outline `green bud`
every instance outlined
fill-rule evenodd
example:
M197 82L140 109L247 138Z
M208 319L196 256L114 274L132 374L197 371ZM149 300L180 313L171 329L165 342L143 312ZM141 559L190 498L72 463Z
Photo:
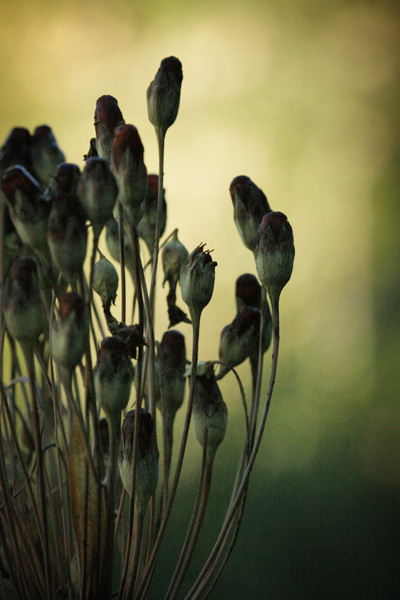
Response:
M139 414L139 431L136 478L135 490L134 491L136 504L140 514L144 515L149 501L151 497L156 491L158 480L159 455L155 428L153 420L149 412L141 408ZM136 414L136 410L132 410L127 413L122 426L119 456L119 466L121 478L124 486L128 493L132 495L133 456L134 430Z
M109 309L112 303L115 303L119 280L117 271L110 261L109 262L103 254L100 259L94 266L93 281L93 289L100 297L102 301L103 307Z
M201 312L211 299L214 287L216 262L212 260L210 251L203 251L205 244L200 244L189 256L181 268L180 279L182 298L188 306L193 320L194 315L199 316Z
M179 108L182 79L183 79L182 68L181 62L177 58L172 56L162 60L160 67L154 79L147 90L147 103L149 120L160 134L164 136L168 128L175 122Z
M97 362L94 371L94 381L97 401L106 414L113 415L122 411L128 404L134 374L134 370L125 344L119 336L114 336L103 339L100 349L98 353Z
M72 372L81 361L83 355L89 346L89 322L87 312L83 298L75 292L71 292L60 295L58 299L59 307L59 317L53 324L50 341L53 360L60 366Z

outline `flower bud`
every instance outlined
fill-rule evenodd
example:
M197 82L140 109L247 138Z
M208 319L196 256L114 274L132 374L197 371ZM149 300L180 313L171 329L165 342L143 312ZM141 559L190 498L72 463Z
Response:
M175 290L180 277L181 268L187 259L189 254L184 245L178 240L177 231L175 231L172 239L163 247L162 254L162 261L164 276L163 287L167 281L171 289Z
M65 162L65 156L58 146L56 139L50 127L45 124L36 128L33 135L31 145L31 150L32 166L35 174L40 182L44 185L48 185L59 164Z
M13 338L21 343L33 343L36 341L43 329L43 311L37 274L36 263L30 258L19 258L12 264L6 285L3 308L6 327L9 333Z
M87 312L83 298L78 294L74 292L62 294L58 297L59 308L59 318L53 323L50 339L52 359L61 367L72 373L76 367L81 361L83 355L89 347L89 321Z
M118 188L115 178L110 169L108 162L103 158L88 158L79 183L78 196L85 211L87 218L91 221L95 235L99 235L102 229L108 220L112 218L114 206L116 202L118 193Z
M151 255L153 255L156 227L158 200L158 175L148 175L148 189L144 206L144 214L138 225L138 235L144 240ZM163 194L161 199L162 207L161 211L160 234L160 238L163 234L166 226L167 212L167 207L165 199L165 190L163 190Z
M256 308L261 310L261 286L255 276L251 274L243 274L236 280L236 301L237 311L239 312L242 308L247 306ZM272 335L272 317L267 299L264 304L263 315L264 326L263 333L263 352L265 353L268 349L271 343ZM258 339L257 342L257 347L256 354L258 354Z
M23 242L37 253L41 260L48 264L49 258L49 253L46 239L47 223L51 205L40 198L40 187L38 183L28 172L24 167L18 166L14 166L6 170L2 177L2 184L4 193L8 203L11 219L18 234Z
M50 202L54 200L60 193L67 194L76 195L81 174L79 168L76 164L63 162L59 165L43 195L42 193L42 198Z
M170 330L164 333L160 346L162 362L163 386L163 396L165 407L161 405L159 407L162 412L166 411L167 421L169 416L173 419L178 409L182 406L185 392L185 380L184 375L185 371L186 357L185 340L183 334L176 330Z
M257 239L258 232L263 216L271 210L266 197L260 188L247 176L238 176L231 181L230 192L234 208L234 220L242 240L245 246L253 252L257 243Z
M144 516L149 500L156 490L158 481L158 475L159 455L155 427L152 417L145 409L141 408L139 412L138 448L135 487L134 494L140 516ZM124 487L131 496L133 492L132 488L134 429L136 414L136 410L132 410L127 413L122 426L119 456L119 467L121 477Z
M111 256L116 262L120 262L119 230L118 222L112 217L106 224L106 244ZM126 232L123 229L124 245L124 249L125 265L130 273L132 278L134 277L134 262L132 245Z
M183 78L181 62L177 58L172 56L162 60L160 67L154 79L147 90L147 103L149 120L160 133L163 137L167 130L174 122L177 116L179 107L182 80Z
M144 207L144 203L147 193L148 186L147 179L147 171L144 162L144 149L137 129L132 125L124 125L118 127L115 132L111 155L111 166L118 185L118 199L123 206L124 216L128 219L128 223L139 223L143 215Z
M252 354L257 352L259 343L260 315L260 310L253 307L243 307L237 314L232 323L228 325L222 330L221 335L219 349L219 360L232 367L239 365L247 359ZM217 379L221 379L230 369L222 364Z
M110 309L111 303L115 303L119 280L117 271L110 261L109 262L103 254L100 259L94 266L93 281L93 290L101 297L103 308Z
M212 260L210 251L203 251L205 244L200 244L189 256L181 268L180 279L182 298L188 306L193 320L195 315L199 317L201 312L211 299L214 287L216 262Z
M122 113L118 105L118 101L113 97L109 95L104 95L97 99L94 118L96 135L96 149L99 157L103 158L110 161L112 144L113 144L114 132L117 127L125 122L123 118Z
M271 212L263 217L259 232L259 240L255 252L255 260L258 275L262 283L267 290L272 302L277 301L282 289L290 279L292 271L295 251L294 246L292 229L285 215L280 212Z
M19 165L30 171L32 167L30 150L31 140L30 132L26 128L16 127L11 130L4 143L1 149L0 156L0 175L9 167Z
M120 412L125 408L128 403L134 374L134 370L124 342L119 336L114 336L103 339L97 358L97 363L94 370L94 381L97 401L106 414L112 415Z
M213 460L217 449L225 435L227 423L227 408L216 381L212 363L198 363L196 385L193 400L193 418L196 436L200 444L204 447L205 437L205 429L207 429L207 454L208 460Z
M85 224L85 216L81 204L76 196L63 194L59 194L53 204L49 219L48 230L47 237L53 262L61 272L69 283L73 283L79 278L86 254L87 242L87 230Z

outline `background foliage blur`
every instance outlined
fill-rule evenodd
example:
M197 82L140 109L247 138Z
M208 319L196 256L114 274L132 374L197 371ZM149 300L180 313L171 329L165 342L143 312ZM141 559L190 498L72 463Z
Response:
M398 567L400 462L399 347L399 114L400 11L398 2L364 0L319 2L312 0L264 2L163 0L129 1L1 0L0 9L2 40L0 47L0 140L15 126L33 127L48 123L69 160L81 166L92 136L95 101L102 93L116 96L126 121L137 125L145 148L145 159L149 172L157 171L156 137L147 117L145 92L163 57L176 54L183 63L184 75L180 113L166 140L165 184L169 211L167 233L177 226L188 250L205 241L218 262L214 297L204 313L200 359L216 359L221 328L234 318L234 282L242 272L256 273L252 255L242 244L233 222L229 183L237 174L249 175L266 193L273 209L286 213L294 229L296 252L294 272L281 300L281 357L274 399L263 445L253 474L243 527L233 557L214 593L214 598L329 599L388 599L397 597L400 580ZM230 491L225 484L233 472L243 428L237 391L229 377L220 384L230 412L228 435L217 456L212 505L193 575L216 533ZM173 532L158 566L160 573L151 597L160 598L166 575L185 528L200 461L198 448L193 438L185 470L185 481L169 531ZM158 317L158 338L167 326L166 314ZM249 391L248 365L239 368ZM160 310L165 308L165 290L158 295ZM182 325L190 349L190 326Z

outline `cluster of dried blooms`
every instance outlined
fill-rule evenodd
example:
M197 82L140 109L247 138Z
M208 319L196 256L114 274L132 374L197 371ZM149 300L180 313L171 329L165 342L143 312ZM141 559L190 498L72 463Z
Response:
M261 285L253 274L244 274L236 280L237 315L221 332L218 361L198 362L198 345L201 315L213 296L216 262L201 243L190 254L179 240L177 229L161 241L166 229L166 204L163 180L165 134L178 115L183 69L177 57L165 58L147 92L148 115L157 135L160 163L159 175L148 175L144 160L144 149L137 128L125 122L116 98L104 95L96 101L94 134L82 173L78 165L67 163L49 126L38 127L32 135L24 128L12 129L1 150L0 235L1 311L0 562L0 597L32 599L49 598L146 598L179 483L191 419L203 454L199 485L192 516L167 590L157 590L156 597L171 600L178 596L197 542L209 496L214 458L227 430L227 409L217 382L230 371L236 376L244 407L246 434L229 504L216 541L203 568L184 598L207 597L214 587L236 541L244 508L250 473L258 451L270 405L278 360L280 292L291 276L294 254L292 229L283 213L271 211L265 194L246 176L235 177L230 186L235 222L244 245L253 253ZM171 327L188 322L193 328L192 358L187 361L184 334L169 328L159 344L154 337L154 312L158 262L162 262L167 292L167 308ZM260 417L260 397L263 356L273 339L274 346L270 381ZM235 367L248 359L252 370L252 389L250 409ZM176 413L184 404L186 381L190 382L184 425L176 449L173 436ZM121 265L119 271L97 246L103 230L110 258ZM126 271L132 279L135 291L127 312ZM112 314L116 294L121 294L121 320ZM88 273L83 272L89 238L92 243ZM178 283L189 317L177 304ZM101 298L103 316L95 306L93 289ZM91 349L102 338L94 368ZM162 447L162 479L159 475L159 443ZM144 266L144 247L151 258Z

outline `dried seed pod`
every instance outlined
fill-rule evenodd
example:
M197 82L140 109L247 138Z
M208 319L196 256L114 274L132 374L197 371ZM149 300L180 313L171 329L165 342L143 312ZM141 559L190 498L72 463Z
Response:
M51 206L49 202L42 200L41 195L41 190L39 184L25 168L20 166L14 166L6 170L2 177L2 183L3 189L9 208L11 219L16 230L22 241L28 246L33 249L47 267L50 262L50 256L46 238L47 226L49 214Z
M181 268L180 279L182 298L188 306L193 320L194 315L199 316L201 312L211 299L214 287L216 262L212 260L211 255L209 251L203 251L205 244L200 244L189 256Z
M167 281L169 284L171 289L175 290L180 277L181 268L187 259L189 254L186 248L178 239L178 232L175 231L171 240L164 245L162 252L162 262L164 274L163 286Z
M215 379L214 371L212 363L198 363L196 384L193 402L193 418L196 436L200 444L204 447L205 437L205 431L207 428L207 456L209 461L213 460L217 449L223 440L226 431L227 421L227 408Z
M114 206L116 202L118 193L118 187L114 176L112 173L108 162L104 159L98 157L88 159L79 182L78 192L78 196L86 214L87 218L91 221L95 235L99 236L101 231L108 220L112 218Z
M175 57L171 56L162 60L159 68L154 79L147 90L147 103L149 119L161 136L164 136L168 128L174 123L178 113L179 107L182 81L183 77L182 70L182 63Z
M234 209L234 219L241 238L245 246L252 251L254 251L258 240L258 232L263 216L271 210L266 197L260 188L247 176L238 176L231 181L230 192Z
M83 355L89 347L89 321L86 307L83 298L78 294L74 292L62 294L58 297L59 308L59 318L55 321L51 330L51 335L50 339L51 347L51 353L54 361L70 373L72 373L76 367L81 361Z
M3 309L6 327L11 336L22 344L27 343L35 343L43 329L43 309L38 280L36 264L31 258L23 257L14 261L10 270L5 289Z
M167 417L174 418L177 411L182 406L185 392L185 379L184 375L185 371L186 359L185 339L182 333L176 330L170 330L164 333L160 346L162 362L163 383L163 387L165 407L160 403L159 407L161 411L166 413Z
M24 167L30 172L32 168L30 149L31 143L31 135L28 129L20 127L12 128L3 145L0 154L0 174L10 167L18 165Z
M246 360L252 354L257 353L259 342L260 318L260 310L253 307L243 307L237 314L234 320L222 330L220 339L219 352L219 361L226 363L231 367L236 367ZM217 379L221 379L229 370L228 367L221 365Z
M121 203L123 207L124 217L130 225L139 223L143 215L144 205L148 187L146 167L144 163L144 149L137 129L132 125L123 124L118 127L115 132L111 155L111 166L118 185L118 199Z
M53 262L65 277L69 283L74 283L79 277L82 269L86 254L87 244L87 231L85 223L85 216L81 204L76 196L63 194L59 194L53 204L49 219L47 237Z
M158 475L159 455L155 428L153 420L149 412L142 408L139 410L139 431L136 479L135 489L134 491L136 504L140 515L144 516L149 500L156 490L158 481ZM136 410L132 410L127 413L122 426L119 456L119 466L121 478L124 486L131 496L133 492L132 488L134 429L136 414Z
M96 398L100 406L107 415L114 415L120 413L127 405L129 400L134 371L125 343L119 336L113 336L103 339L97 358L97 363L94 370L94 378Z
M278 301L281 291L289 280L292 272L295 253L292 228L284 214L280 212L271 212L263 217L259 232L259 238L255 253L255 259L258 275L262 283L267 290L272 302Z
M93 281L93 289L101 297L103 308L109 309L112 303L115 303L117 289L119 280L117 271L110 261L107 260L103 254L100 259L94 266Z
M65 159L64 154L59 147L51 128L47 125L43 125L36 128L32 137L30 151L31 149L32 166L35 174L40 182L44 185L48 185L59 164L64 163Z
M112 144L113 144L114 132L117 127L125 122L123 118L122 113L118 105L118 101L112 96L108 95L104 95L97 99L94 118L94 122L96 134L96 149L98 156L107 160L110 161Z

